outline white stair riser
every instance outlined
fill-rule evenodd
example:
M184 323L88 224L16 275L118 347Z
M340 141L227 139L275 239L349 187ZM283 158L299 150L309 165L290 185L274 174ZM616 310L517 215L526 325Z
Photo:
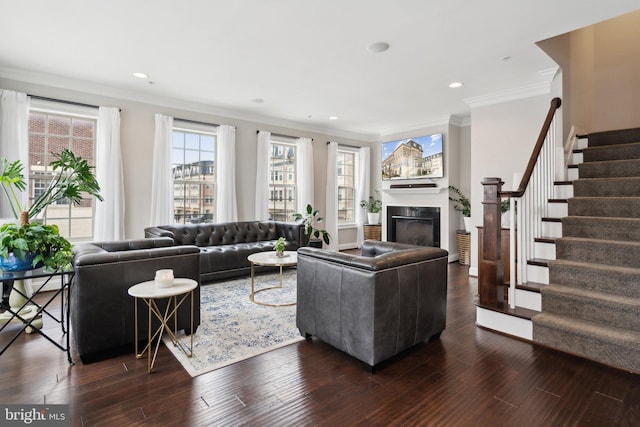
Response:
M555 203L549 203L548 208L548 216L554 218L562 218L568 216L568 203L557 203L553 202Z
M579 153L572 153L571 162L571 164L575 165L583 163L583 153L581 152Z
M514 316L485 309L481 307L476 307L476 323L480 326L506 334L530 341L533 339L533 329L531 321Z
M549 272L547 267L545 267L534 265L527 265L527 282L535 282L539 283L548 284L549 282Z
M568 180L571 181L578 179L579 175L579 170L576 168L569 168L568 171Z
M541 304L541 293L528 291L526 290L516 289L516 306L533 310L538 311L538 312L542 311Z
M541 242L534 242L534 254L535 258L539 258L555 260L556 258L556 248L555 244L551 243Z
M583 149L588 147L588 139L586 138L581 138L577 140L577 144L576 149Z
M555 188L554 194L555 198L560 199L568 199L572 197L573 197L573 186L571 185L556 185Z
M558 222L542 221L542 236L551 238L562 237L562 223Z

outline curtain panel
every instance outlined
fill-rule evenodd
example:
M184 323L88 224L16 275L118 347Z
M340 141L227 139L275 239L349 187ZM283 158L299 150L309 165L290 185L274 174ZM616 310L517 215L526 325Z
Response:
M96 151L96 176L101 188L102 202L96 199L93 239L98 241L121 240L125 238L125 200L123 170L120 137L120 113L118 108L100 106L98 112Z
M155 129L153 159L151 199L150 226L163 225L174 224L173 201L173 183L171 159L172 136L173 130L173 117L165 116L161 114L155 114Z
M337 154L338 144L335 142L328 143L327 166L326 197L325 214L325 228L331 237L330 243L327 249L334 251L339 251L338 220L338 202L337 179Z
M28 160L28 127L29 99L25 93L20 93L12 91L0 89L0 158L6 158L10 163L19 160L28 169L29 165ZM0 205L0 218L12 218L15 216L6 202ZM19 192L18 196L21 206L27 206L28 200L28 190L23 192ZM23 171L28 175L28 170Z
M219 125L217 132L217 143L216 192L216 222L233 222L238 220L237 209L236 184L236 131L235 127L226 125Z
M355 215L355 220L357 228L357 244L359 248L364 239L364 225L367 221L367 211L360 207L360 201L365 200L367 201L370 194L370 147L363 147L359 149L358 162L358 175L356 178L356 196L354 209L356 210Z
M265 220L269 219L268 209L269 197L269 151L270 147L271 133L267 131L259 131L257 137L257 151L256 178L255 216L254 220Z
M297 208L296 212L306 212L306 206L309 204L313 205L314 199L314 181L313 158L313 150L311 138L297 138L296 145L297 150L296 157L297 189Z

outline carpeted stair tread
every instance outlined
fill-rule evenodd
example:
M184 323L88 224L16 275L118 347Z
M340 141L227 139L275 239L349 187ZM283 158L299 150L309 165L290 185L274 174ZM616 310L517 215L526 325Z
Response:
M615 327L640 331L640 299L616 294L554 284L541 289L543 300L542 308L544 312L561 314Z
M591 133L588 136L588 140L589 146L599 146L611 144L620 144L640 142L640 128L628 128L626 129L611 130Z
M639 216L640 208L640 197L573 197L568 200L568 216L588 216L611 217L636 218Z
M534 325L533 336L534 341L553 348L603 363L625 369L634 372L640 372L640 332L631 330L600 325L584 320L552 313L543 312L533 317L532 321Z
M616 160L636 159L640 158L640 142L634 143L594 147L590 147L583 149L583 162L603 161Z
M581 178L573 181L574 197L640 197L640 177L617 177L613 178Z
M635 268L589 263L580 261L562 260L554 260L549 263L549 282L551 283L591 290L618 294L636 298L640 298L640 269Z
M636 242L594 239L574 237L564 237L556 239L556 259L564 259L602 264L636 268L640 268L640 242Z
M562 235L565 237L578 237L607 240L630 241L640 241L640 218L609 218L590 216L570 216L562 218Z
M578 164L579 174L580 179L587 178L602 178L625 177L635 177L640 176L640 159L629 159L627 160L620 160L598 161L585 162Z

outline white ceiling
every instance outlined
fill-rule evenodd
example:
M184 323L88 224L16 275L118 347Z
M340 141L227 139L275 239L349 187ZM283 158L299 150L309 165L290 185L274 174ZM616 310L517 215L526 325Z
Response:
M419 127L449 115L469 115L467 100L496 93L548 83L555 64L534 43L579 28L640 8L640 0L290 0L120 0L98 1L76 0L0 0L3 21L0 27L0 76L82 90L107 89L133 99L172 99L218 109L233 117L275 119L298 123L301 127L371 137ZM370 53L365 47L381 40L392 46L384 53ZM131 77L134 70L148 73L153 84ZM465 82L461 89L450 89L447 84L457 80ZM265 99L263 103L251 102L257 98ZM334 114L339 120L327 119Z

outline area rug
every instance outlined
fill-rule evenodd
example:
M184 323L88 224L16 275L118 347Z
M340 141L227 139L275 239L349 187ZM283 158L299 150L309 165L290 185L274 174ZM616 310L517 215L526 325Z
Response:
M191 376L197 376L263 353L285 346L303 339L295 325L295 306L271 307L257 305L249 300L251 285L251 277L201 285L201 322L194 337L193 357L189 358L174 345L166 334L163 339L165 345ZM283 289L270 290L256 294L256 300L267 303L284 303L296 301L296 269L288 269L283 273ZM265 273L256 275L256 289L279 285L279 273ZM178 338L186 345L190 346L190 338L181 333Z

